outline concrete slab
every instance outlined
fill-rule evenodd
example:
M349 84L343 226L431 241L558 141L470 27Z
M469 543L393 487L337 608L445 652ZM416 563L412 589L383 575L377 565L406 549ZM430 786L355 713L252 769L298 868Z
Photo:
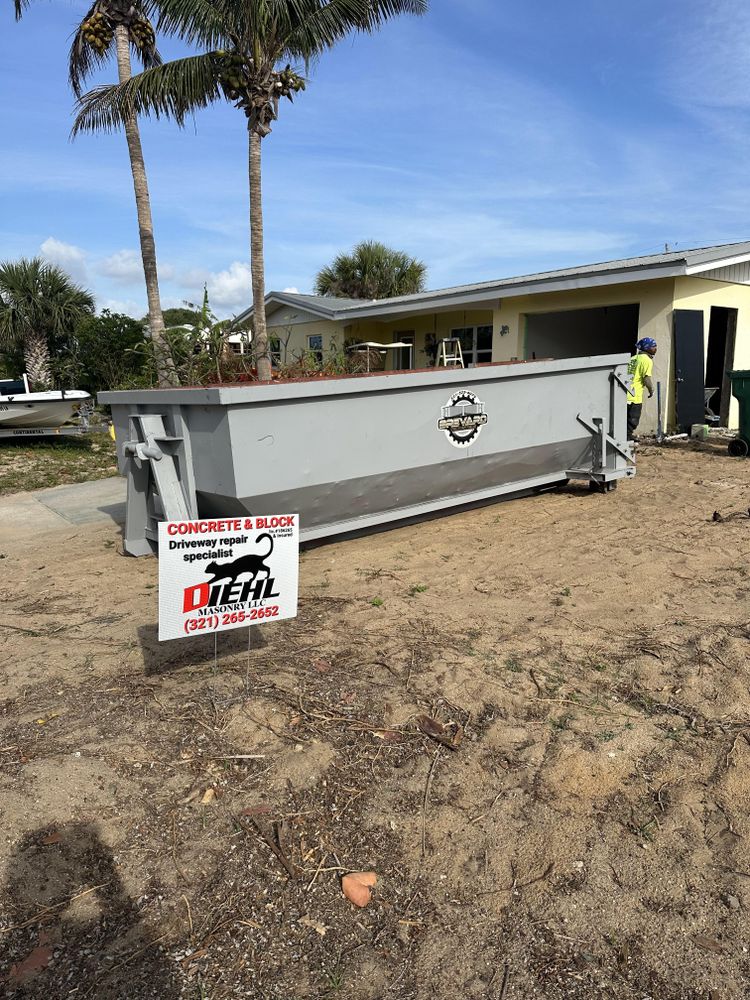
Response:
M32 493L38 502L70 523L75 525L101 522L114 521L118 524L125 524L126 479L118 476L100 480L45 489Z
M121 477L112 477L107 479L44 489L0 498L0 542L16 540L20 538L68 528L72 525L111 523L124 524L125 518L126 480Z
M7 542L18 538L69 526L64 518L39 503L33 493L20 493L0 498L0 542Z

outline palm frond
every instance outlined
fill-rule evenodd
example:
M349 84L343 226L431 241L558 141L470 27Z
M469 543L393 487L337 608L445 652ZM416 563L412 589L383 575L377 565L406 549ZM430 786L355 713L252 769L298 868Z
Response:
M30 4L31 0L14 0L15 16L16 20L20 20L22 16L23 12Z
M133 53L145 70L153 68L162 64L162 58L156 46L140 47L135 44L131 45Z
M73 137L81 132L111 131L121 126L133 115L171 118L181 125L188 114L197 109L206 107L224 97L218 79L219 55L213 51L201 55L175 60L146 70L122 84L98 87L81 97L77 103L77 114L72 131Z
M381 299L424 291L426 274L426 265L402 251L394 250L377 241L368 240L360 243L349 253L338 253L332 263L319 270L315 280L315 292L320 295L369 299Z
M68 332L83 316L94 312L94 300L91 294L71 280L61 268L38 257L37 258L0 262L0 343L7 347L22 341L30 331L55 336Z
M161 0L157 3L147 0L143 6L154 16L157 31L172 35L177 35L188 44L198 44L211 49L226 47L232 42L230 34L232 27L236 25L236 17L229 16L237 13L226 0L218 0L214 3L209 0Z
M308 60L326 49L331 47L350 33L358 31L372 33L382 26L386 20L404 14L420 15L428 10L428 0L275 0L276 5L284 9L286 23L283 51L284 56Z

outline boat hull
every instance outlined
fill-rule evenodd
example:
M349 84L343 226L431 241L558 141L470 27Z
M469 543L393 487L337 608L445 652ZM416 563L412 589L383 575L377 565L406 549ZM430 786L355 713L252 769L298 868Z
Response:
M0 428L23 427L47 427L52 428L61 426L72 417L77 406L91 397L83 391L72 391L63 395L59 393L36 393L13 397L0 397ZM42 396L51 397L42 399L36 398Z

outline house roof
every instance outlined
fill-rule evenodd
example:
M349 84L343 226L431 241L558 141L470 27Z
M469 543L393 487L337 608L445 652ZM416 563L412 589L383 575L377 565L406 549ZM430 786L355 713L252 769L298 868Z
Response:
M266 297L266 304L292 306L323 318L345 321L404 313L416 313L426 309L437 310L472 304L487 304L505 297L661 278L692 275L750 260L750 241L627 258L434 290L410 295L377 300L365 300L271 291ZM250 316L253 310L249 309L242 316Z

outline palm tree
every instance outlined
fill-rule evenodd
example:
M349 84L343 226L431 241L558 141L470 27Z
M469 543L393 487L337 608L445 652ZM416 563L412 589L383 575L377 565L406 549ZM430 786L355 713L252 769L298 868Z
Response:
M83 84L93 71L115 53L120 84L132 77L130 52L131 46L145 69L157 66L162 62L155 44L155 34L146 13L145 4L134 0L96 0L88 11L74 34L69 60L69 80L76 97L80 99ZM136 202L141 253L147 294L150 335L153 343L159 385L166 386L178 384L175 367L166 337L159 292L157 264L149 192L136 114L130 113L123 122L128 148ZM18 20L32 0L14 0L16 16Z
M377 241L362 241L349 253L339 253L331 264L321 269L315 279L315 290L318 295L368 299L379 299L424 292L427 269L425 264L403 252L394 250Z
M0 263L0 348L12 349L22 345L26 373L33 385L50 388L52 383L49 344L51 339L61 338L70 334L81 319L92 314L94 310L94 300L91 294L74 283L63 270L39 258Z
M280 97L291 99L305 87L305 81L287 61L303 60L306 64L352 31L373 32L388 18L403 13L420 14L427 10L428 0L212 0L159 0L158 28L208 50L202 54L150 68L118 87L99 87L82 99L73 132L107 130L122 126L131 116L143 114L172 117L181 125L188 114L224 98L233 103L245 116L248 133L248 164L250 194L251 272L254 319L254 339L259 379L271 380L265 312L264 243L261 186L261 144L277 118Z

